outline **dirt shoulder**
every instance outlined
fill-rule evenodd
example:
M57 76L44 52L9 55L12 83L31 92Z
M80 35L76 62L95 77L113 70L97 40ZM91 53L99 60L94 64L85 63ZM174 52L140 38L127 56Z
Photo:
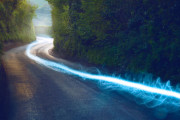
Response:
M75 63L88 67L92 68L96 68L101 72L105 74L107 74L111 75L115 73L118 74L122 75L126 73L127 74L132 74L132 73L122 66L123 67L117 67L119 68L115 67L112 67L101 65L96 64L88 62L87 60L74 57L71 57L67 56L63 53L59 53L54 50L55 49L51 49L47 52L49 52L49 54L57 58L61 58L69 61Z
M9 43L4 43L3 52L4 50L4 52L9 50L13 48L14 48L28 44L29 43L16 42L7 42Z

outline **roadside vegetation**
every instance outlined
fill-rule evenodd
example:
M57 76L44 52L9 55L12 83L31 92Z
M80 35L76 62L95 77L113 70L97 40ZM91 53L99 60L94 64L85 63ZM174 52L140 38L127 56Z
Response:
M9 42L29 42L35 40L35 36L33 28L32 19L35 14L35 10L36 8L30 5L30 3L25 0L0 0L0 52L2 53L3 44Z
M134 72L147 72L159 76L165 80L169 80L179 82L180 76L180 46L180 18L179 14L180 8L180 0L107 0L46 0L51 4L52 8L53 32L55 49L60 55L64 54L65 58L70 58L82 59L91 63L108 67L112 67L116 69L122 69Z

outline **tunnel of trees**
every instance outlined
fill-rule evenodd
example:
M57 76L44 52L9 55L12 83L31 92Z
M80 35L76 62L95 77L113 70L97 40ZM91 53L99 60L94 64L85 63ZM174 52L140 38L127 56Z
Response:
M53 32L55 50L66 58L71 58L82 59L91 63L108 67L112 67L118 70L123 68L124 70L136 72L147 72L159 76L165 80L171 80L179 82L180 76L180 21L180 1L178 0L47 0L50 4L52 8Z

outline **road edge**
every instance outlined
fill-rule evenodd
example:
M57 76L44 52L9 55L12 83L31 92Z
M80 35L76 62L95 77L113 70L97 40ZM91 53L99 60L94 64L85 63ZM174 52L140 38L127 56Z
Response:
M0 61L0 89L1 87L0 94L0 120L8 120L9 106L10 101L9 100L9 96L8 83L6 73L4 68L3 61Z

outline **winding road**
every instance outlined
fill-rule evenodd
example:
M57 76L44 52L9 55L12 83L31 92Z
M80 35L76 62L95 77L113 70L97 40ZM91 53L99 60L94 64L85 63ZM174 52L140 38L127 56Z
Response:
M62 72L58 72L50 69L42 65L35 62L27 57L26 52L27 45L16 48L7 51L3 57L4 66L7 73L7 77L9 88L10 99L9 106L9 112L7 113L9 120L146 120L167 119L178 120L180 117L179 115L168 115L163 112L148 108L142 105L138 105L134 102L122 96L114 91L110 91L102 89L94 82L88 81L84 81L79 78L72 75L66 74ZM48 42L44 43L38 44L31 49L31 53L35 55L49 60L58 62L77 69L83 69L78 64L67 61L63 59L57 58L49 54L49 50L53 48L52 42Z

